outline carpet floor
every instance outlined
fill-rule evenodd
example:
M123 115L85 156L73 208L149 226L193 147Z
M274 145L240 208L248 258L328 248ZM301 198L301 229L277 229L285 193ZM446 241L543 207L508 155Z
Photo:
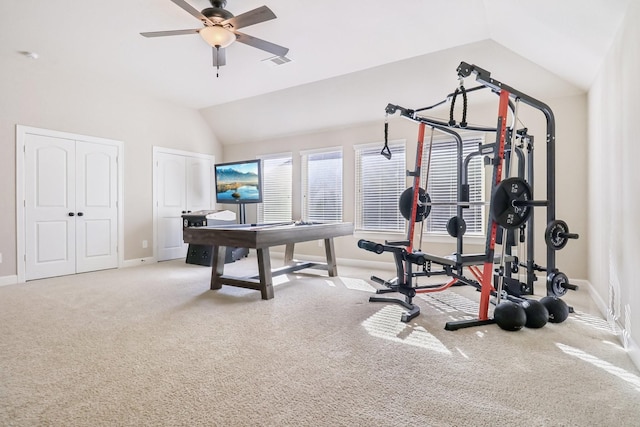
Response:
M571 291L564 299L576 310L564 323L507 333L494 324L455 331L444 331L445 322L477 316L479 295L471 287L456 287L443 292L415 297L422 313L407 324L400 322L401 306L367 301L375 286L368 280L372 273L390 276L392 272L339 267L339 278L313 271L276 277L275 298L265 302L257 291L225 286L219 291L209 291L210 269L176 260L138 267L74 275L0 287L0 425L7 426L587 426L640 426L640 375L607 322L598 313L586 290ZM256 270L254 257L228 265L232 273L246 275Z

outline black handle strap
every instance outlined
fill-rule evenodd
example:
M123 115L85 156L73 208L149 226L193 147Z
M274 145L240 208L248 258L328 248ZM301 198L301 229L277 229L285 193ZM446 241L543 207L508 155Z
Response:
M383 149L382 149L380 154L389 160L391 159L392 155L388 145L388 121L386 117L385 116L384 133L384 141L385 143Z
M467 92L461 80L460 85L454 92L451 105L449 119L449 126L455 126L456 122L454 118L454 112L456 99L459 93L461 93L463 98L463 107L462 120L460 123L460 128L466 128L468 123L466 119L467 113Z

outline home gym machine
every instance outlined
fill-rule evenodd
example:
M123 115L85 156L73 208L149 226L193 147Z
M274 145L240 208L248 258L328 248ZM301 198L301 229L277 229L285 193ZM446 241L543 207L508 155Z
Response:
M492 78L489 72L479 67L462 62L457 68L459 87L443 101L428 107L414 110L391 104L386 107L386 115L397 113L419 124L415 170L406 173L413 178L413 185L400 196L399 209L408 222L407 240L381 243L365 240L358 241L358 247L378 254L389 252L393 253L397 276L389 281L374 277L370 279L386 287L377 290L377 294L400 293L405 299L372 296L369 301L397 303L407 309L400 318L405 323L420 314L420 308L412 301L416 294L444 291L454 285L471 285L481 292L477 319L447 322L445 329L452 330L498 322L502 328L516 330L520 327L509 318L507 328L496 318L505 316L507 309L498 314L501 299L515 305L529 306L527 295L533 295L537 272L546 272L546 307L550 321L562 322L566 318L568 307L558 298L577 287L569 283L567 276L556 268L556 251L565 247L569 239L578 239L578 235L570 232L566 222L556 219L555 162L555 118L549 106L515 89ZM457 144L457 200L453 202L433 202L426 190L420 187L425 130L428 125L431 130L426 177L428 181L434 130L453 136ZM484 156L487 164L492 165L491 198L488 204L489 216L484 254L464 254L464 235L467 228L462 213L472 205L487 203L470 201L467 171L471 157ZM451 204L456 206L456 215L449 220L446 231L456 239L456 252L451 255L438 256L414 249L415 225L427 218L433 205ZM534 137L528 134L526 128L518 129L518 109L521 102L542 112L546 119L546 200L533 200L534 169L533 152ZM466 121L468 93L487 88L500 97L496 128L470 125ZM546 266L540 266L533 260L535 239L533 210L538 207L545 207L547 215L547 226L545 231L546 253ZM480 144L477 151L463 158L463 144L460 132L465 130L496 134L496 142L487 144ZM450 120L447 122L423 116L421 112L441 105L451 99ZM414 278L421 276L430 276L443 275L450 278L446 283L438 285L416 285ZM458 123L453 119L456 97L461 94L464 102L462 120ZM473 74L480 85L466 91L463 80ZM526 243L526 257L511 252L516 243ZM389 159L391 154L387 146L388 124L385 120L385 146L380 153ZM491 301L497 305L492 319L488 314ZM512 118L511 126L507 125L509 110ZM502 245L500 253L496 254L496 244ZM526 278L520 282L520 276L523 272ZM472 277L464 276L468 270ZM517 168L511 166L517 160Z

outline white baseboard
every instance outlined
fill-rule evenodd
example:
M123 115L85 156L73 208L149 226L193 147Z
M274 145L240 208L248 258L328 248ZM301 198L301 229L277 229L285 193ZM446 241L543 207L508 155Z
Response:
M124 268L135 267L150 264L157 263L157 261L153 256L148 258L143 258L127 260L123 261L122 265L117 268ZM12 285L19 283L17 275L12 275L8 276L0 276L0 286Z
M136 259L124 260L120 268L138 267L139 266L157 263L157 260L153 257L150 257L146 258L142 258Z
M640 348L635 341L631 338L629 338L627 344L627 352L629 356L637 368L640 370Z
M12 285L18 283L18 280L17 275L12 275L10 276L0 276L0 286Z

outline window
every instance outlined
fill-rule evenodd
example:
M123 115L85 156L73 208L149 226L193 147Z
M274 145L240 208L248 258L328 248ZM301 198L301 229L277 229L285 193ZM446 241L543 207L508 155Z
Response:
M301 152L302 200L302 213L304 221L323 222L342 222L342 149L330 149Z
M355 224L356 230L383 232L404 232L406 222L400 213L398 206L399 195L406 189L406 151L404 142L388 143L392 159L387 159L380 154L382 144L371 144L355 146L356 213Z
M258 222L262 223L291 221L292 217L292 158L291 153L287 153L260 158L262 162L263 184L263 202L258 205Z
M451 137L436 137L433 141L433 151L431 155L431 160L427 192L433 202L457 202L457 144L455 139ZM475 156L469 163L468 170L469 198L470 202L480 202L484 200L483 194L484 182L483 156ZM450 218L456 215L457 206L452 205L447 206L433 206L426 220L425 232L447 234L446 225ZM463 209L463 215L467 228L466 235L480 235L484 234L485 223L484 218L484 205L470 205L470 208ZM484 139L483 134L469 134L463 136L463 161L470 153L477 152ZM423 148L421 187L425 189L429 151L428 141Z

